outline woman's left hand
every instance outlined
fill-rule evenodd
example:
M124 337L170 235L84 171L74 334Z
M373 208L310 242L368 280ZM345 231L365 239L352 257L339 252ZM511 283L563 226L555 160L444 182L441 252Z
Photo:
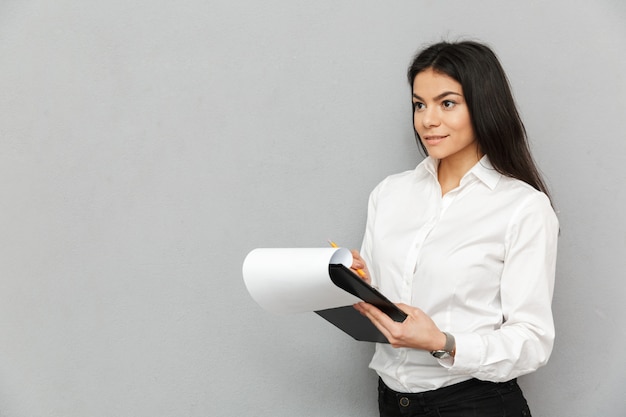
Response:
M431 351L442 349L445 345L446 341L446 337L427 314L418 308L403 304L396 304L408 317L401 323L393 320L387 315L371 304L365 302L361 302L353 305L360 313L368 318L381 332L387 339L394 348L406 347Z

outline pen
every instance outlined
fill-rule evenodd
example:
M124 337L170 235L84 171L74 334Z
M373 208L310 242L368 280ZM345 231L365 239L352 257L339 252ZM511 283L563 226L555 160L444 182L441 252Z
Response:
M361 278L365 278L366 276L365 272L362 269L358 268L360 269L356 269L356 271ZM330 240L328 240L329 244L334 248L338 248L338 244L337 246L336 243Z

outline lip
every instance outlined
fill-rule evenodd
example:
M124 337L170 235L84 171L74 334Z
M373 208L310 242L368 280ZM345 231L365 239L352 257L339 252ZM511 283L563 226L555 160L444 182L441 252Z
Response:
M431 145L435 145L441 142L449 136L447 135L424 135L422 138L425 143Z

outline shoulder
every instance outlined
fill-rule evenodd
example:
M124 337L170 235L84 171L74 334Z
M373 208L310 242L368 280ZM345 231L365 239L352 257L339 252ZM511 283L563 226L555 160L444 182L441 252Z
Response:
M504 197L515 199L518 203L527 202L527 203L534 202L552 207L550 201L546 194L536 189L524 181L514 178L505 176L501 176L496 188L496 191Z
M370 200L374 202L379 201L386 201L390 203L397 203L397 200L415 193L421 182L415 170L410 170L387 176L376 186L370 194Z
M523 181L510 177L502 176L497 187L498 194L506 201L510 203L510 206L513 210L512 219L515 224L522 219L534 219L543 223L550 224L550 227L558 230L558 219L552 205L550 200L546 194L536 189Z
M414 186L418 184L432 176L429 167L431 162L428 158L424 160L413 169L390 175L383 179L374 189L372 193L377 194L385 192L393 192L399 189L405 189Z

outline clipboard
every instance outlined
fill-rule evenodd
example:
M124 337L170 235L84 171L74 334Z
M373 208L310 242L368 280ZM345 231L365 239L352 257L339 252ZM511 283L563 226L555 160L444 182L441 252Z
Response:
M408 316L375 288L371 286L348 268L341 264L329 264L329 274L332 281L335 285L360 299L377 307L395 321L401 322ZM358 341L363 341L383 343L389 343L385 336L372 324L370 320L360 314L353 305L316 311L314 312Z

